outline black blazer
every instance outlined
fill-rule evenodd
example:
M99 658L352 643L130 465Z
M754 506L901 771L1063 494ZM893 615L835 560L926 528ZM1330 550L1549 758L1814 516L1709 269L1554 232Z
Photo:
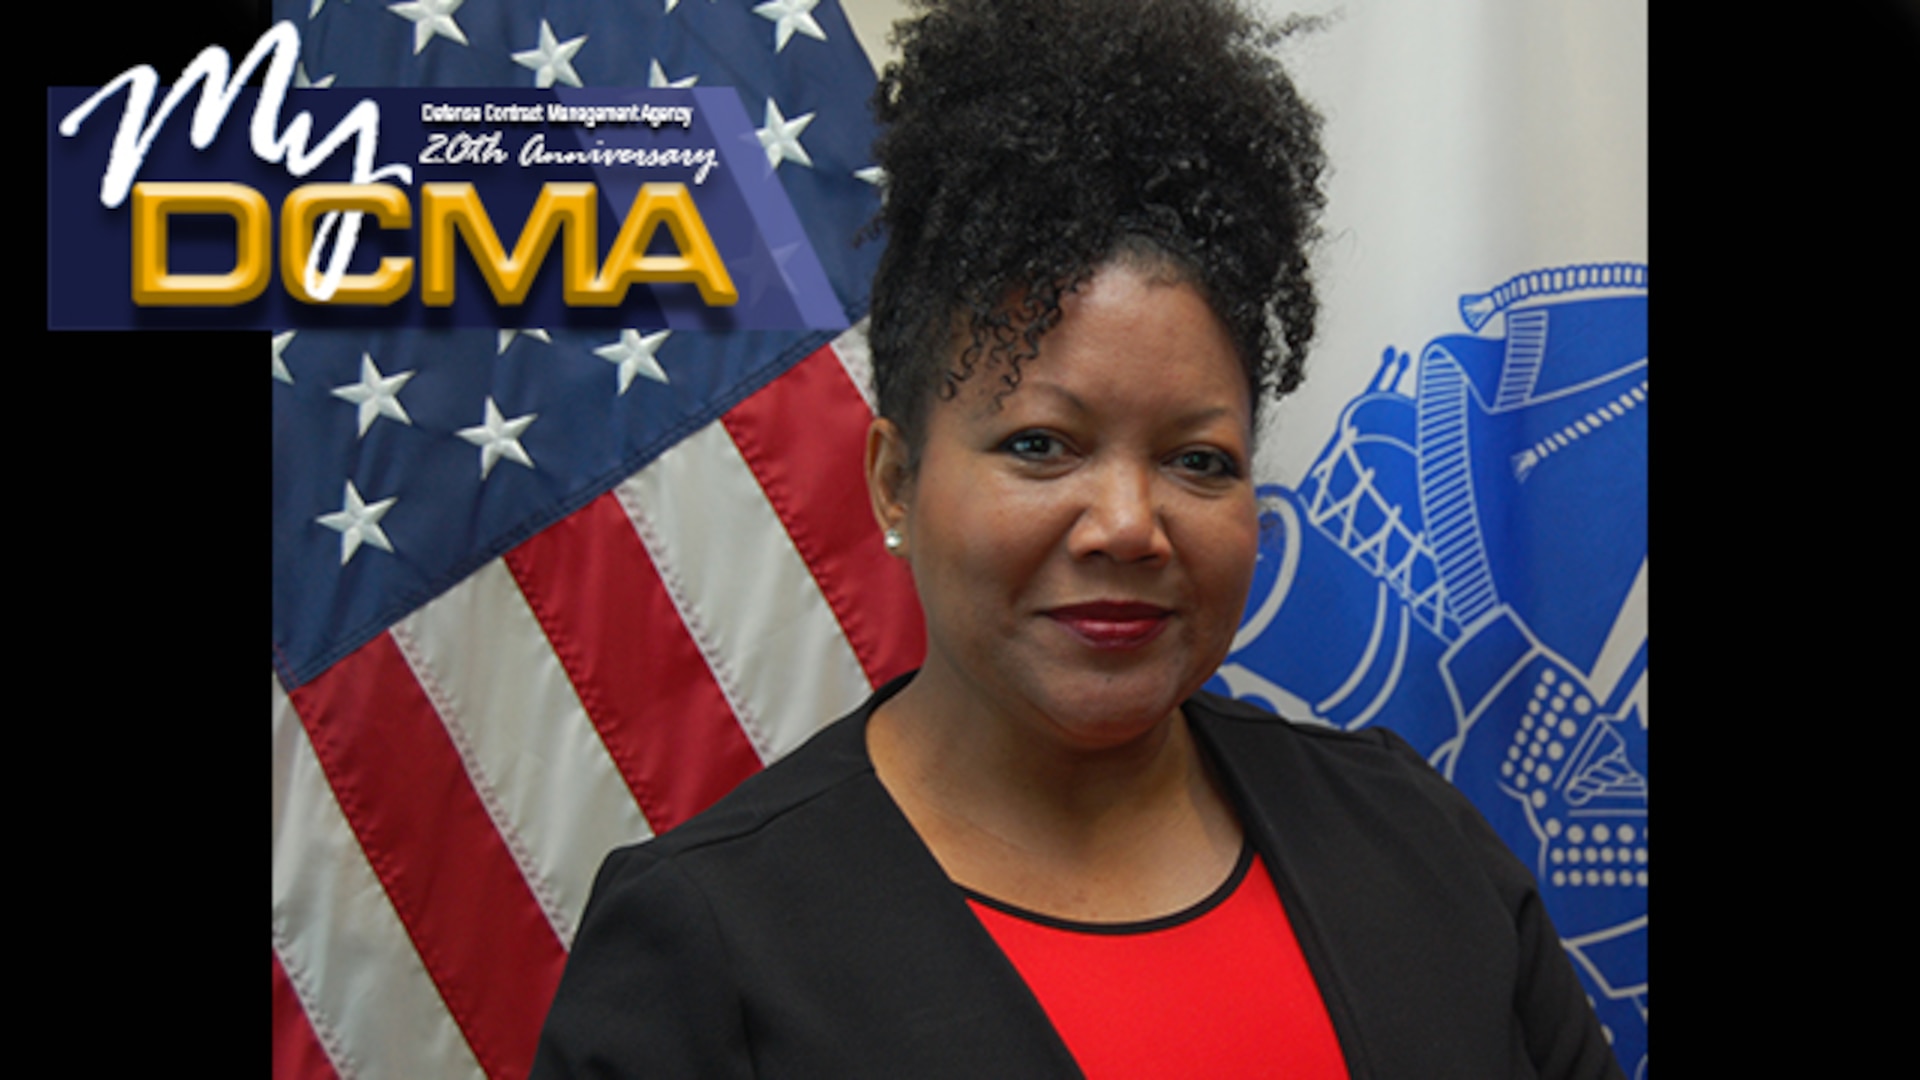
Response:
M866 719L904 678L697 817L651 842L613 852L602 867L539 1044L533 1077L968 1078L1080 1077L1080 1071L1033 996L879 783L865 749ZM1393 733L1296 726L1241 703L1201 694L1183 707L1271 874L1320 988L1353 1079L1621 1076L1527 871L1467 801Z

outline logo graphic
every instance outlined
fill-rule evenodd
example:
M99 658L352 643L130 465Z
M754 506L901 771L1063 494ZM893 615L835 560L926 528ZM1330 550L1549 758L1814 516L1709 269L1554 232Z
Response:
M154 69L138 65L100 89L48 89L48 326L53 329L483 327L727 330L844 329L849 321L776 173L778 160L730 87L383 88L352 91L293 87L301 39L292 22L270 28L235 69L221 48L206 49L162 96ZM265 63L260 88L244 84Z
M1296 491L1270 484L1260 490L1264 532L1261 561L1243 625L1212 688L1270 706L1284 715L1346 729L1385 724L1406 738L1473 800L1516 853L1532 866L1564 942L1629 1075L1646 1075L1648 830L1647 705L1647 279L1644 265L1616 263L1534 270L1459 303L1468 333L1435 337L1417 358L1388 347L1373 383L1344 407L1328 443Z

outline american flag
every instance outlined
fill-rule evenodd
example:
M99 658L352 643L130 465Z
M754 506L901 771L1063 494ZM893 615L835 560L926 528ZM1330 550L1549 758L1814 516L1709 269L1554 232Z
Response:
M922 657L921 615L903 567L883 552L860 467L869 406L861 320L878 245L851 242L878 203L870 159L872 68L834 0L276 0L273 16L301 29L303 86L735 86L855 329L839 334L768 331L722 335L647 330L296 331L273 336L274 1075L281 1077L523 1077L598 863L609 849L672 828Z

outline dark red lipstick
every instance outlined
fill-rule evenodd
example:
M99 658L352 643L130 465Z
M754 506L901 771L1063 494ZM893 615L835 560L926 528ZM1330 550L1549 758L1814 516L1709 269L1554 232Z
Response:
M1147 603L1112 601L1097 601L1052 609L1046 613L1087 644L1098 649L1128 649L1143 646L1157 637L1169 622L1172 612L1168 609Z

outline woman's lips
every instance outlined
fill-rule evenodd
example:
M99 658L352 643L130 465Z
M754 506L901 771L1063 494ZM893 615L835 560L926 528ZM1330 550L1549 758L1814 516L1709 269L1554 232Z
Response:
M1050 610L1046 614L1088 645L1098 649L1124 649L1141 647L1156 638L1167 625L1173 612L1156 605L1132 602L1102 601L1067 606Z

